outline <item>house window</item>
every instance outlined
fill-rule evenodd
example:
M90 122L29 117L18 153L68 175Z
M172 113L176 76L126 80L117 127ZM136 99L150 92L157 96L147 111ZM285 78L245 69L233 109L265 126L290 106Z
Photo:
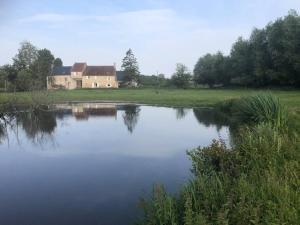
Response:
M86 79L89 79L90 77L91 76L86 76Z
M94 88L97 88L98 86L98 85L95 81L93 85L94 85Z

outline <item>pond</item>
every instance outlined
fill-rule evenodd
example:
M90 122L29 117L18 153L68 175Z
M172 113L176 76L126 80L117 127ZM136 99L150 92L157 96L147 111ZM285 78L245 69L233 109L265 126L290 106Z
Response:
M10 126L1 128L0 161L0 224L11 225L79 225L86 224L91 225L98 224L113 225L120 224L124 225L133 223L140 213L138 206L139 198L150 193L154 183L163 183L168 191L174 192L190 178L190 170L191 164L186 155L186 150L209 145L213 139L221 138L228 141L229 137L229 129L226 123L211 109L198 109L174 108L107 103L74 103L56 105L53 110L22 110L8 116Z

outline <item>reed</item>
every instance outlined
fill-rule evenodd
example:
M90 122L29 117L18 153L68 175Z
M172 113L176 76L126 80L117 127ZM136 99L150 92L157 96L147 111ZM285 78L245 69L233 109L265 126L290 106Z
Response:
M232 107L233 115L239 122L252 123L252 124L267 123L271 125L275 128L281 128L286 126L288 115L286 108L281 103L278 97L270 93L265 93L264 92L251 96L244 97L234 103Z

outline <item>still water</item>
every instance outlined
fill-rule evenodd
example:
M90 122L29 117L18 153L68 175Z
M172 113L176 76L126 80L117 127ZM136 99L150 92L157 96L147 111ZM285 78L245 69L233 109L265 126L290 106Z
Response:
M80 225L84 224L93 225L124 225L133 223L140 213L138 206L139 198L151 192L154 183L163 183L168 191L175 192L190 176L191 163L186 156L186 151L200 145L205 146L209 144L211 140L221 138L228 141L229 133L228 126L210 109L196 109L174 108L119 104L81 103L56 105L54 110L26 110L10 115L9 126L1 128L0 134L0 224L7 225Z

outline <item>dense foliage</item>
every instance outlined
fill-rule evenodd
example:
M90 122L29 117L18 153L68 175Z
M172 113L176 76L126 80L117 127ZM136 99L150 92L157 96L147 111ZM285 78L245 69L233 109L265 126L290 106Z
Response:
M7 91L26 91L31 90L42 89L46 88L46 78L50 75L53 64L62 65L62 61L59 59L55 59L50 50L46 49L39 49L34 46L29 42L25 41L20 44L21 45L16 55L13 59L13 64L0 67L0 84L1 88Z
M228 148L223 141L214 141L209 147L201 147L188 152L192 165L193 178L180 192L177 196L169 195L162 186L155 186L151 199L145 199L140 203L144 211L144 216L140 224L147 225L210 225L220 224L233 225L264 224L299 224L300 218L300 146L299 131L287 123L280 125L273 123L282 112L280 102L273 96L266 95L254 96L240 100L231 105L238 104L247 100L254 106L259 109L262 104L270 104L264 106L266 110L260 110L256 114L261 114L261 118L266 118L258 121L248 116L247 125L241 126L236 134L232 147ZM267 111L275 107L278 112L273 114L273 118L269 117ZM240 109L242 114L244 107L237 106L232 110L236 112ZM290 124L297 120L290 117Z
M270 23L263 29L254 29L249 39L243 39L241 36L233 45L229 56L225 56L221 53L213 54L207 54L199 59L194 69L194 79L197 84L206 84L210 86L219 85L227 86L234 85L254 87L275 86L291 86L300 87L300 17L295 10L291 10L287 16L278 19L274 22Z

